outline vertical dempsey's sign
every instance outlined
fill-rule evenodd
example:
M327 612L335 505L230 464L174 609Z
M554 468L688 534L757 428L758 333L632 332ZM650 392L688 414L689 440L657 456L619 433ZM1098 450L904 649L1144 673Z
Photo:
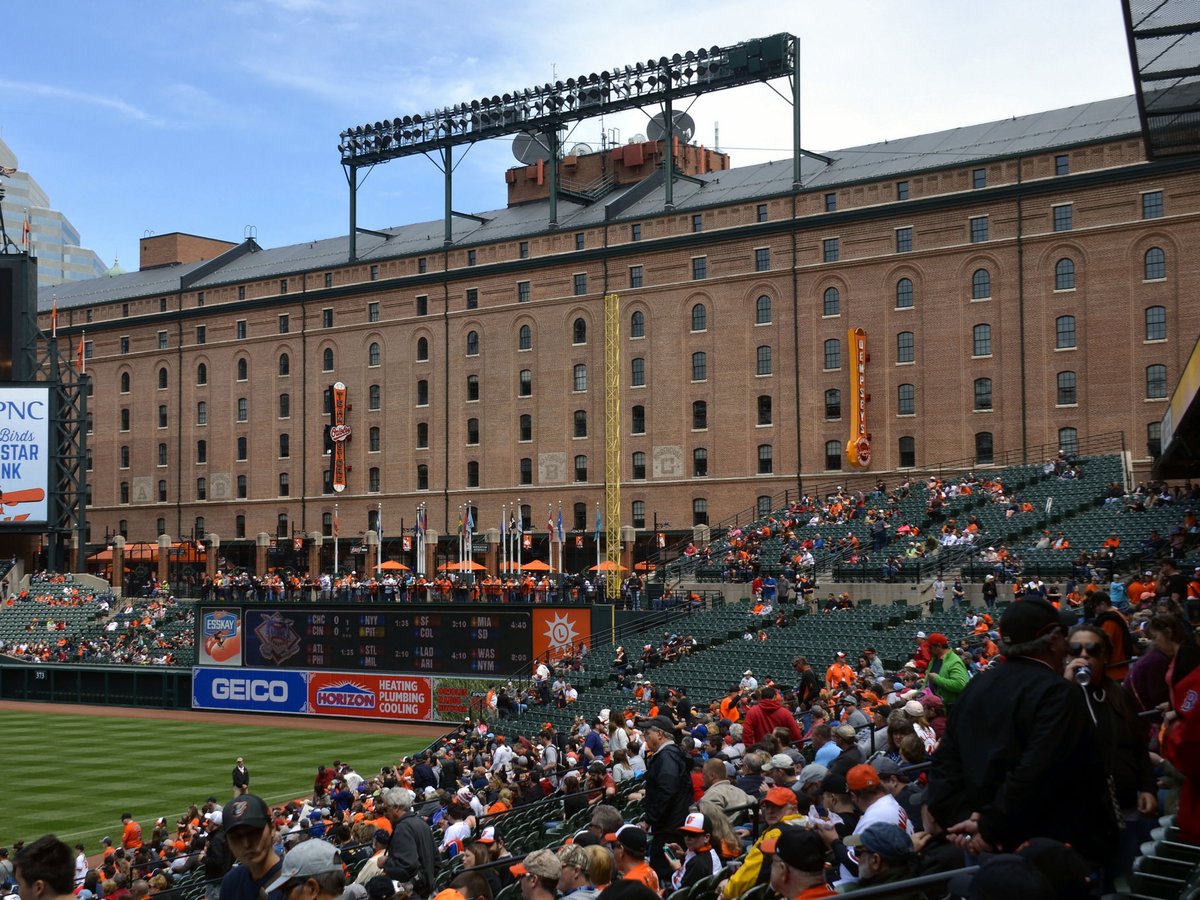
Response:
M351 434L351 427L345 422L347 408L346 397L347 393L345 384L339 381L332 386L333 398L333 423L330 429L330 438L333 444L332 486L334 491L340 493L346 489L346 466L345 457L346 443Z
M2 387L0 391L0 526L7 524L45 524L48 519L49 389L44 387Z
M869 359L865 329L855 328L848 332L852 355L851 378L851 430L845 453L850 464L857 468L868 468L871 460L871 436L868 429L867 408L870 398L866 388L866 370Z

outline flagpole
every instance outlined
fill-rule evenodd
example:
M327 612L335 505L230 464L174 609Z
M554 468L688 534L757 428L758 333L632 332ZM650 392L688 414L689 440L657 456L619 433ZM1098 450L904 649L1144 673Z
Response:
M383 539L382 516L382 501L377 502L377 562L376 575L377 579L382 563L382 545Z
M520 573L522 566L524 525L522 509L520 503L520 498L518 498L517 517L516 558L517 568L517 572Z
M339 562L339 505L335 502L334 526L333 530L334 534L334 558L333 573L335 578L337 577Z
M600 504L597 500L596 524L595 539L596 537L597 580L598 582L601 570L601 521Z

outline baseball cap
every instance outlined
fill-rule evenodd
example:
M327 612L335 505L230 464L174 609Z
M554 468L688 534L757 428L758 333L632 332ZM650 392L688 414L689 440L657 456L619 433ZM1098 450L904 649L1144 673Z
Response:
M217 809L206 815L206 819L210 825L218 827L222 825L223 821L223 810Z
M490 826L483 829L476 840L480 843L491 844L496 842L496 830L494 826Z
M859 791L874 787L880 787L881 783L878 772L872 766L865 764L860 764L851 768L846 775L846 782L851 791Z
M762 799L762 803L778 806L797 805L797 795L790 788L776 786L769 789Z
M817 833L808 829L795 826L785 826L780 828L778 835L763 841L761 847L763 852L772 853L789 866L802 871L815 873L823 871L825 854L824 843Z
M923 705L920 701L914 699L906 702L903 709L906 714L914 718L919 718L925 715L925 709Z
M659 715L651 718L642 723L642 730L657 729L671 736L675 735L675 729L674 724L669 717L663 715Z
M384 875L377 875L367 880L362 887L364 896L370 900L389 900L399 889L398 883Z
M267 825L270 821L269 811L264 801L256 795L245 794L230 801L223 809L223 828L227 833L238 827L247 826L261 829Z
M893 776L908 781L907 777L897 762L887 757L881 757L870 764L880 776Z
M860 845L869 852L880 855L886 860L893 862L901 861L914 851L912 841L905 831L891 823L878 822L869 826L859 834L847 837L844 843L848 846Z
M745 676L749 676L753 674L751 669L748 669L744 671L743 675Z
M805 787L823 781L828 774L828 769L824 766L816 763L812 763L804 767L799 774L798 782L801 787Z
M916 631L915 637L919 639L926 639L926 633L922 630Z
M309 840L294 847L284 857L279 876L265 888L268 893L276 890L292 879L315 876L330 872L342 872L342 863L336 846L321 840Z
M1030 861L1052 883L1057 897L1069 900L1091 896L1090 883L1091 868L1079 853L1067 845L1047 837L1036 837L1028 841L1017 851L1017 855Z
M830 772L821 783L821 789L822 793L832 793L842 795L846 795L850 792L845 777L836 773Z
M536 850L524 857L522 861L510 867L511 874L519 876L529 874L548 879L557 880L561 873L561 862L553 852L547 849Z
M604 834L605 841L612 843L618 843L631 853L644 857L648 851L648 837L645 831L637 825L625 824L614 833Z
M794 762L790 757L783 753L779 753L772 756L762 767L763 771L772 771L778 769L790 769L794 767Z
M856 736L857 732L853 726L845 724L839 726L834 730L834 734L844 739L853 740Z
M951 894L971 900L1004 900L1019 895L1024 900L1052 900L1057 897L1053 885L1031 861L1015 854L996 854L984 860L976 872L961 872L952 877L946 886Z
M593 832L585 828L578 831L564 841L564 844L569 845L573 844L582 847L602 844L601 839Z
M1048 600L1040 598L1029 598L1015 602L1004 612L1000 622L1000 633L1007 644L1020 644L1034 640L1050 628L1057 627L1069 628L1075 622L1075 616L1069 612L1057 610Z
M465 895L459 890L452 888L446 888L435 894L433 900L466 900Z
M697 812L693 812L688 814L683 825L680 828L681 831L694 834L702 834L711 832L711 824L709 820L703 813Z
M932 646L949 646L949 642L947 638L943 633L935 632L928 635L928 643Z
M849 694L844 697L842 702L849 705L858 705L858 700L856 696L852 694Z

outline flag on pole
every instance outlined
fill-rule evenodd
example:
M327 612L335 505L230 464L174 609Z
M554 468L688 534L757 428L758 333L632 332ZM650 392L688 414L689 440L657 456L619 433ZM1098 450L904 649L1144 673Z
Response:
M522 535L524 531L523 515L518 510L518 514L516 518L516 524L515 529L518 536Z
M597 506L595 525L595 532L594 537L598 545L601 538L601 534L603 530L603 525L600 508Z
M471 535L474 531L475 525L473 517L473 509L469 507L465 526L467 535Z
M340 529L339 515L337 510L335 509L333 520L333 537L338 538Z
M26 208L25 213L23 229L23 244L26 252L30 251L31 235L31 222L28 208Z
M555 535L555 527L552 507L548 506L548 515L547 528L550 538L553 539Z
M51 323L51 329L52 333L51 336L56 338L57 334L57 307L56 298L55 298L52 306Z
M77 368L82 375L86 372L85 353L84 346L86 342L86 332L83 331L77 351Z
M560 544L564 542L564 533L562 513L561 507L559 508L557 522L557 530L558 540Z
M457 526L457 534L461 537L463 533L464 525L461 508L460 508L458 513Z
M427 526L426 517L426 512L424 508L419 508L417 512L417 518L415 528L418 535L423 539L425 535Z

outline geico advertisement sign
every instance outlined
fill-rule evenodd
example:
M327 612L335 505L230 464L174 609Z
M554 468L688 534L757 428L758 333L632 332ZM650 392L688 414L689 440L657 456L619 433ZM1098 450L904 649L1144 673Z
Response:
M432 717L432 686L430 678L424 677L370 673L312 673L308 685L309 708L312 714L429 721Z
M307 713L307 673L301 672L196 667L193 671L193 708L285 713Z

